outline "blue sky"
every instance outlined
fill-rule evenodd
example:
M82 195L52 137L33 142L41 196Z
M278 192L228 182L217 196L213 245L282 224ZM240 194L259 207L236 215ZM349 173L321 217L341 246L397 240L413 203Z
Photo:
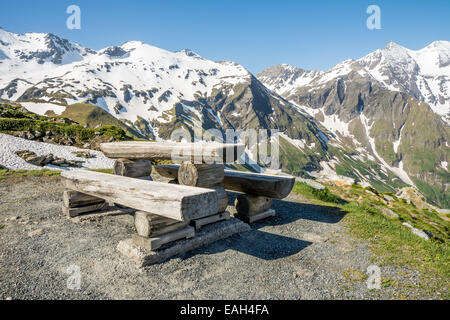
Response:
M172 51L189 48L206 58L214 60L230 60L240 63L252 72L257 73L266 67L281 63L286 63L307 69L328 69L337 63L350 58L358 58L386 45L391 40L412 49L419 49L436 40L450 40L450 0L416 1L393 0L387 1L331 1L326 0L304 1L229 0L215 1L192 0L188 1L98 0L93 1L73 0L7 1L2 0L0 14L0 26L9 31L17 33L34 32L51 32L87 47L98 49L132 40L139 40ZM66 28L66 8L73 3L81 8L81 30L70 30ZM373 3L381 8L381 30L368 30L366 26L367 15L366 10Z

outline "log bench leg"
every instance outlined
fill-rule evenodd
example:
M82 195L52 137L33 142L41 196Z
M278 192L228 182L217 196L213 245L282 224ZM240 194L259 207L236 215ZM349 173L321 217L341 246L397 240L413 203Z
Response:
M143 237L151 238L157 236L178 230L183 228L189 225L189 221L180 221L161 216L155 214L142 211L136 211L134 217L135 226L137 234Z
M165 244L179 240L191 238L194 236L195 232L194 228L188 226L190 221L180 221L161 216L155 214L142 211L136 211L134 218L135 226L137 233L132 236L133 241L135 245L149 251L153 251L158 249Z
M63 194L63 205L62 209L64 214L71 218L84 214L96 211L100 211L104 210L108 208L108 203L103 199L95 197L75 191L69 190L65 190Z
M132 234L132 239L135 245L149 251L154 251L160 248L164 245L181 239L189 239L194 237L195 233L194 227L189 226L174 231L150 238L141 236L137 234Z
M237 212L236 217L248 223L252 223L256 221L270 217L275 215L276 211L270 208L272 204L272 199L267 197L245 194L237 197L235 201L235 205Z
M269 209L269 210L250 216L235 216L238 218L242 220L247 223L253 223L257 221L271 217L276 215L276 211L272 209Z
M191 224L196 230L200 230L203 226L219 222L221 221L230 219L230 213L227 211L225 211L220 213L206 217L198 219L193 220L192 219Z

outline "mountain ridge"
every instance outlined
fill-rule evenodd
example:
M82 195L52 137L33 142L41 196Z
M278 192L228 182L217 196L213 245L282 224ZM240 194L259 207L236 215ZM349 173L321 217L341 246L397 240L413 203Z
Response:
M357 60L347 60L326 71L310 71L285 65L270 68L255 76L244 67L232 61L210 61L187 49L171 52L136 40L94 51L53 35L28 33L24 36L2 31L0 35L0 50L6 58L0 60L0 99L18 102L31 111L42 114L52 111L57 115L63 113L67 106L79 103L86 103L98 106L149 139L168 140L173 130L182 127L192 133L196 130L217 130L222 137L226 129L276 129L280 131L281 170L301 176L346 175L365 185L375 185L383 190L392 192L409 184L415 185L436 203L448 205L448 130L441 108L450 100L447 86L448 79L446 53L431 54L438 63L442 73L431 79L417 70L415 64L431 67L413 59L409 51L393 44ZM414 127L417 122L426 127L432 124L437 126L429 137L421 137ZM422 160L414 158L414 154L426 154L429 159L425 166ZM440 102L433 108L421 103L421 99ZM431 84L429 88L417 91L419 82ZM436 42L427 47L446 47L446 42ZM437 81L443 81L443 90L436 86ZM396 59L400 59L398 64L390 65Z

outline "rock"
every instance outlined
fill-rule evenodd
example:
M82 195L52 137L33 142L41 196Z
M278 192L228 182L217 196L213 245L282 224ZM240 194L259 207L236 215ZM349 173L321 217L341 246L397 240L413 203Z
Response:
M77 157L88 158L95 158L95 155L91 154L88 150L78 150L80 151L76 151L75 154Z
M65 160L63 159L59 159L58 157L58 159L53 161L52 164L58 166L60 166L64 164L65 162Z
M296 181L304 183L315 189L320 190L326 189L325 188L325 186L318 182L311 179L305 179L300 177L296 177L295 179Z
M441 214L450 214L450 209L442 209L438 208L436 211Z
M403 225L409 228L413 234L414 234L426 240L430 240L428 239L430 238L427 233L414 227L410 224L405 222Z
M43 229L36 229L36 230L29 232L28 235L29 237L38 236L42 235L43 233Z
M376 194L369 190L365 190L365 192L369 194L369 195L376 196L378 196Z
M34 153L29 151L24 150L22 151L17 151L16 154L27 162L37 166L44 166L50 164L57 166L66 167L75 167L80 168L84 162L82 161L70 161L60 158L55 157L52 153L44 156L39 156Z
M377 207L377 208L381 213L381 214L390 219L396 219L396 220L400 218L399 215L390 209L385 207Z
M46 165L54 161L54 157L53 154L49 154L45 156L44 157L42 164L43 162L43 165Z
M394 198L388 195L385 195L383 196L384 200L392 202L393 200L394 202Z
M43 156L39 156L36 155L25 158L24 160L29 163L38 166L43 166L44 158Z

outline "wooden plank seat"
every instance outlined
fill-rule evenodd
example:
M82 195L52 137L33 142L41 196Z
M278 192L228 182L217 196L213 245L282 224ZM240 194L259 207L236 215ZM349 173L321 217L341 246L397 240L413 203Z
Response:
M243 172L232 170L225 170L224 178L222 182L223 187L228 190L236 191L259 196L263 196L278 199L282 199L288 196L294 186L295 178L291 177L271 175L255 173ZM153 168L162 176L174 179L178 179L178 171L181 165L172 164L168 165L158 165Z
M161 216L179 221L188 221L213 215L217 213L219 209L219 204L217 191L209 189L142 180L121 176L82 170L65 171L61 175L64 188L105 200L109 202L118 204L141 211L150 212Z

